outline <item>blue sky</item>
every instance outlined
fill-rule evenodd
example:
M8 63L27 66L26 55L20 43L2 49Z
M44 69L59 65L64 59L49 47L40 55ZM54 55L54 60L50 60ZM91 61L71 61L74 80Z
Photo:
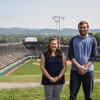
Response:
M100 6L100 0L0 0L0 27L15 27L32 28L55 28L56 25L55 24L52 18L52 16L64 16L66 17L64 21L61 22L61 28L77 28L77 23L78 25L79 21L84 20L88 21L90 25L90 28L100 28L100 12L99 14Z

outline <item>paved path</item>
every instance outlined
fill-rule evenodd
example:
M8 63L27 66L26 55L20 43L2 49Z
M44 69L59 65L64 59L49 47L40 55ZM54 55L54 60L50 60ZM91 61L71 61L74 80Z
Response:
M32 83L34 82L30 83L12 83L0 82L0 89L14 88L26 88L39 87L41 86L41 83ZM95 82L100 82L100 79L96 79ZM65 84L69 84L69 80L68 82L67 80Z
M37 87L41 86L41 84L39 83L10 83L0 82L0 89L3 89L6 88L4 89L9 88L24 88Z

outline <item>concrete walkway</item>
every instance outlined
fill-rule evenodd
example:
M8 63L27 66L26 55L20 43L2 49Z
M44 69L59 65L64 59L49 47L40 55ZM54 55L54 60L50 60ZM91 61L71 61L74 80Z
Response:
M13 88L25 88L38 87L42 85L39 83L10 83L0 82L0 89Z
M12 83L0 82L0 89L14 88L27 88L38 87L42 86L41 83L32 83L34 82L30 83ZM100 82L100 79L96 79L96 80L93 81L95 82ZM65 84L69 84L69 81L66 81Z

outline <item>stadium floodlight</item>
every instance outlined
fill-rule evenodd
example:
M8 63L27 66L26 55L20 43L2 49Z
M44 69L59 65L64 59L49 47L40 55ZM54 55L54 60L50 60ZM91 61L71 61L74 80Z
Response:
M54 16L52 17L56 25L56 36L57 34L57 25L59 22L58 16Z
M56 33L57 35L57 30L59 30L59 31L58 34L59 32L58 36L59 44L60 42L60 32L61 22L66 18L63 16L54 16L52 17L54 21L56 24ZM59 24L59 29L57 29L57 27Z

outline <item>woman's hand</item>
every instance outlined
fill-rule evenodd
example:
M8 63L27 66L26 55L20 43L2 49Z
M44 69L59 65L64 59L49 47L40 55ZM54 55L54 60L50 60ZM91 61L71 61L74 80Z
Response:
M55 83L56 82L55 78L50 76L49 79L51 82L51 83Z
M56 77L54 77L54 78L56 82L60 80L60 77L58 76Z

